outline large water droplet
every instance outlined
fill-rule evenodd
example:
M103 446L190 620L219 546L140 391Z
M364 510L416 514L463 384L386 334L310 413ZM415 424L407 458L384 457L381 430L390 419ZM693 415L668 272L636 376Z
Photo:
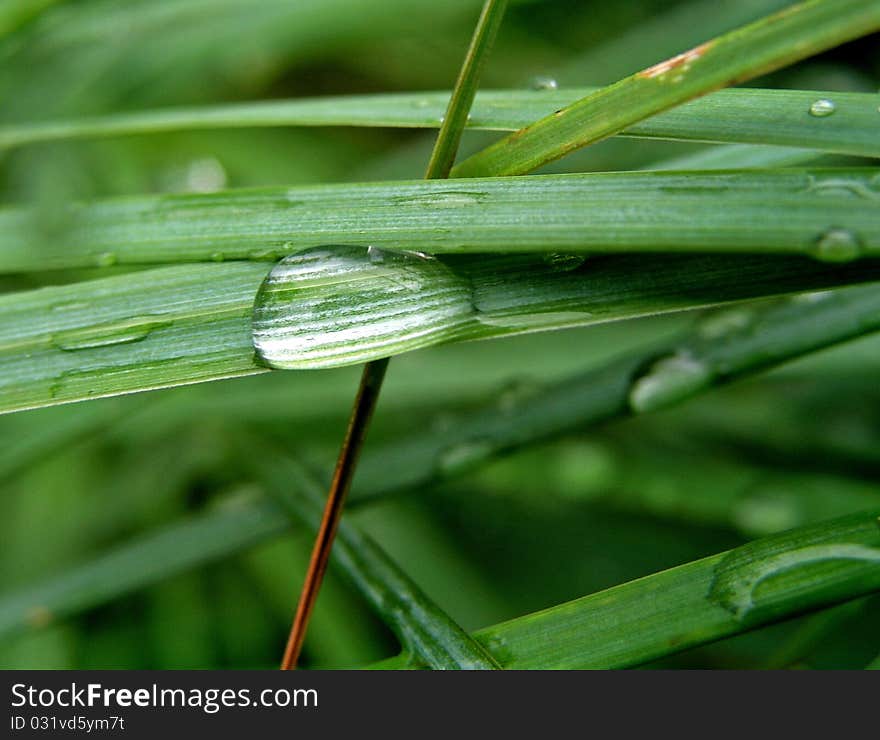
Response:
M860 242L856 235L847 229L838 227L832 227L822 233L815 243L811 253L819 260L831 262L845 262L853 260L859 257L862 250Z
M534 90L558 90L558 83L554 78L547 76L535 76L531 82L531 88Z
M275 265L262 284L254 305L252 335L258 358L269 367L290 369L328 367L369 361L452 338L460 327L472 320L473 311L470 284L441 261L419 253L410 253L358 246L322 246L288 256Z
M633 383L629 395L629 404L633 411L639 413L654 410L687 397L704 387L711 381L712 375L710 368L687 352L679 352L660 359L653 363L647 371Z
M818 99L812 103L809 109L809 114L812 116L821 118L831 116L836 110L836 106L834 102L828 99Z

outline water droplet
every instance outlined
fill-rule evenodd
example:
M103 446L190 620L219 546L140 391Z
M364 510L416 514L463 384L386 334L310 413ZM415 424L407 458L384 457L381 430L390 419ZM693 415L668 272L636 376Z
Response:
M629 394L629 405L634 412L639 413L650 411L680 400L689 396L708 385L712 378L712 371L707 365L693 357L689 352L681 351L655 361L645 374L635 380Z
M531 88L534 90L547 90L552 91L558 89L558 84L556 80L548 76L535 76L531 82Z
M773 582L779 582L784 589L785 575L795 570L816 568L827 590L833 593L835 588L834 572L828 570L828 565L835 561L859 561L872 564L880 564L880 549L856 543L820 542L794 548L793 536L799 543L810 538L800 530L795 533L781 535L756 541L731 551L716 567L708 598L732 613L736 619L742 621L765 608L773 609Z
M571 254L565 254L549 253L542 256L543 262L554 271L559 272L569 272L578 268L583 265L586 259L585 255Z
M714 340L743 332L750 328L755 318L754 312L748 309L738 308L709 313L700 322L697 329L700 336L708 340Z
M102 253L97 256L96 261L97 266L102 267L109 267L115 265L117 262L117 255L113 252L107 252Z
M836 110L836 106L834 102L825 98L814 101L810 106L809 113L812 116L821 118L831 116Z
M463 325L472 321L473 312L470 283L441 261L419 253L400 252L362 246L334 246L319 247L289 255L276 264L263 282L256 299L253 312L252 335L258 359L272 368L316 368L359 363L426 346L454 337Z
M115 323L54 332L50 338L50 343L55 347L63 351L75 351L99 348L142 341L158 329L169 326L171 322L158 321L152 317L136 317Z
M812 250L813 256L823 261L834 262L845 262L853 260L859 257L862 250L858 237L847 229L839 227L832 227L822 233L815 243Z
M215 262L222 262L226 259L224 253L218 251L211 254L211 260Z
M192 161L187 168L185 179L185 189L191 192L211 193L223 189L227 183L227 173L217 158L209 157Z
M486 459L495 451L495 447L487 440L474 440L455 444L442 452L438 458L437 465L439 472L444 475L450 476L457 475L471 468L478 463Z

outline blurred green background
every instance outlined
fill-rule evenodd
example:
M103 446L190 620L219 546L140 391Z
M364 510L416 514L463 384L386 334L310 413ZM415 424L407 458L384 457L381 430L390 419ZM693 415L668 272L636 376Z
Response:
M475 629L723 550L757 536L878 504L880 461L880 339L868 337L666 411L591 429L512 455L437 487L407 492L351 513L443 608L467 629ZM454 79L481 3L477 0L76 0L13 0L0 7L0 124L173 105L336 94L447 89ZM248 468L254 443L270 435L329 476L356 385L358 368L329 371L286 372L0 416L0 599L174 524L257 496ZM182 570L69 619L35 609L28 630L0 635L0 667L13 668L263 668L277 665L311 543L309 532L271 533L229 557ZM51 234L53 206L62 200L132 193L196 191L263 185L419 177L435 134L394 130L300 128L178 133L40 145L0 154L0 195L4 203L32 202L43 208L45 227ZM789 3L778 0L549 1L512 3L482 86L524 88L548 76L561 85L605 84ZM394 359L368 444L379 447L448 424L490 398L514 396L579 371L694 321L685 315L426 350ZM880 601L875 597L665 659L666 667L861 667L875 655ZM348 584L330 571L303 658L305 667L349 667L367 664L396 652L395 640ZM877 91L880 72L877 37L868 37L751 84L814 89ZM701 145L615 139L554 164L553 171L631 170L699 149ZM4 292L82 278L81 271L2 278ZM467 133L463 151L483 146L492 135Z

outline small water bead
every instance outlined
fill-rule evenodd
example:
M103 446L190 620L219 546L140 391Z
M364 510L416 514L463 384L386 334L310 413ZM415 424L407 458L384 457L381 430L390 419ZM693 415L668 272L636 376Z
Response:
M823 261L832 262L845 262L853 260L859 257L862 251L862 246L857 236L847 229L839 227L831 227L820 235L813 247L812 252L813 256Z
M552 91L558 89L558 84L556 80L548 76L535 76L531 82L531 88L534 90L545 90Z
M221 252L218 251L211 254L211 260L215 262L223 262L225 259L225 255Z
M820 118L831 116L836 110L836 106L834 102L828 99L818 99L812 103L809 109L809 115Z
M642 376L636 379L630 390L628 400L631 408L636 414L654 410L688 397L697 391L705 387L711 382L712 374L710 367L696 358L686 351L681 351L656 360Z
M437 459L437 468L441 474L449 476L457 475L469 469L491 456L495 449L494 445L488 440L473 440L455 444L442 452Z
M96 257L96 264L100 267L109 267L117 264L118 259L116 254L112 252L103 252Z
M543 262L553 270L560 272L568 272L576 269L583 265L586 259L584 255L574 254L567 254L549 253L542 256Z
M276 264L263 282L256 299L253 312L252 336L258 359L270 367L287 369L330 367L362 362L437 343L453 336L461 325L470 321L473 314L470 285L441 261L419 253L398 252L375 247L331 245L314 248L288 256Z

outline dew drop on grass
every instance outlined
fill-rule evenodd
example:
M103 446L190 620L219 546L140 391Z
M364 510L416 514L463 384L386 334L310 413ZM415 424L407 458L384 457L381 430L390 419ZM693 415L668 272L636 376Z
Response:
M534 90L543 90L552 91L558 89L558 83L554 78L547 76L535 76L531 82L531 88Z
M859 257L862 250L860 242L857 236L847 229L838 227L831 227L820 235L813 246L812 253L814 257L823 261L832 262L845 262L853 260Z
M834 102L828 99L817 99L812 103L809 109L809 114L815 117L822 118L830 116L836 111L836 106Z
M100 254L96 257L96 262L97 266L102 267L109 267L115 265L117 262L117 256L115 253L107 251Z
M211 254L211 260L215 262L222 262L226 259L224 253L218 251Z
M364 246L331 245L318 247L290 255L276 264L265 279L256 297L252 319L252 337L258 360L269 367L292 369L330 367L363 362L437 343L453 336L461 325L471 320L473 312L470 283L454 272L442 261L417 252L402 252Z
M710 368L687 352L682 351L662 358L654 362L645 373L636 379L631 387L628 398L631 409L637 413L650 411L680 400L691 395L711 382L712 373Z
M489 440L472 440L455 444L441 452L437 460L437 468L440 473L451 476L461 473L489 457L496 450Z

